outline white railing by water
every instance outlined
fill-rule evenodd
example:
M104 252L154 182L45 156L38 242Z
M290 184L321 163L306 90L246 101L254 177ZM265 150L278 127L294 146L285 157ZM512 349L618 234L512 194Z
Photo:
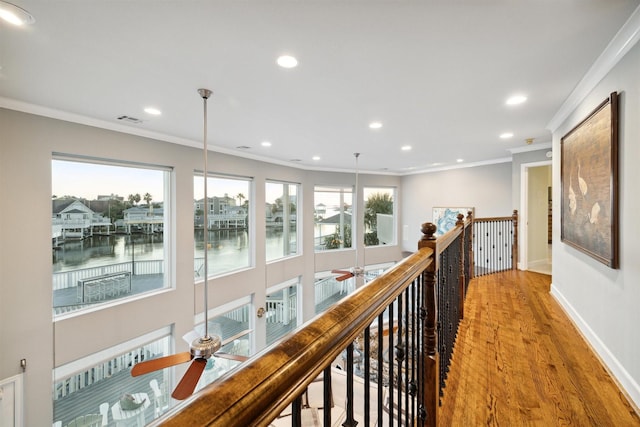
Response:
M127 272L137 275L164 274L164 260L142 260L140 261L119 263L62 272L53 273L53 290L57 290L69 288L77 286L79 281L108 274Z

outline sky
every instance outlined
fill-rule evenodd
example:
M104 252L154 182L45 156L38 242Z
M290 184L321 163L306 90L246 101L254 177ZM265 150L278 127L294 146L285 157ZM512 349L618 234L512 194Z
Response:
M98 195L108 195L112 194L122 197L127 200L129 194L138 194L142 197L147 193L151 194L153 202L162 202L164 198L163 190L164 170L148 169L139 166L133 167L108 165L56 159L52 161L52 195L59 197L68 195L91 200L97 199ZM243 202L249 199L251 195L248 181L239 179L223 178L217 178L211 177L209 181L207 190L209 197L217 196L221 197L226 194L234 198L240 193L244 194ZM277 198L282 196L281 186L270 184L267 188L266 201L272 203ZM324 198L317 194L322 200L316 200L315 203L324 203L330 209L339 205L337 194L331 195L327 194ZM202 199L204 192L202 177L195 176L194 181L194 199ZM365 189L365 199L371 191L378 191L386 189Z
M100 195L107 195L114 194L122 197L126 200L129 194L139 193L142 197L147 193L151 194L153 202L163 202L163 171L157 170L96 164L71 161L52 160L52 195L60 197L67 195L94 200Z

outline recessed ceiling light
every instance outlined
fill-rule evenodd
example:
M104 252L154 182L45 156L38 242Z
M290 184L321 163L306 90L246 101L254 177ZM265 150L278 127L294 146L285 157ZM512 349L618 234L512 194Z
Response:
M514 136L514 134L510 132L504 132L506 133L502 133L500 136L501 139L506 139L510 138Z
M34 17L27 11L11 3L6 2L0 0L0 18L7 22L17 26L21 26L27 24L33 24L35 21Z
M320 160L320 156L316 156L318 155L314 156L311 158L315 161L316 161Z
M381 122L372 122L369 124L369 128L374 129L379 129L383 126Z
M527 100L527 97L523 95L514 95L506 100L506 104L509 105L517 105L523 103Z
M460 163L464 161L465 160L460 158L455 161L459 163Z
M296 58L292 56L286 55L284 55L277 58L277 64L282 67L285 68L293 68L297 66L298 62Z
M439 166L443 164L439 162L434 162L436 163L433 163L429 166Z
M264 147L270 147L272 145L271 142L267 141L263 141L262 143L261 141L261 145Z
M401 147L401 150L404 151L409 151L413 148L409 145L405 145Z
M148 114L153 115L161 115L162 113L159 109L152 107L148 107L143 110Z

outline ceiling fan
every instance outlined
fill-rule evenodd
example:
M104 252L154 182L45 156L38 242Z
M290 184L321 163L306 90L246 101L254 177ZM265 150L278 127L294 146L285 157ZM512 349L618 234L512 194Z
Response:
M330 271L334 274L338 274L340 275L334 279L340 282L348 279L353 277L355 278L364 277L365 269L356 265L348 270L336 269ZM355 180L354 198L353 205L353 218L357 218L355 210L357 205L358 181L359 172L358 169L358 159L361 153L354 153L356 169ZM352 241L352 245L355 245L355 259L357 265L358 259L358 245L357 241L353 237L356 233L352 232Z
M203 336L199 336L190 341L190 351L148 360L135 364L131 371L131 376L137 376L191 361L191 364L173 392L172 397L178 400L182 400L190 396L195 389L208 361L212 356L222 358L239 361L245 361L249 357L219 352L220 348L251 331L244 331L223 341L218 335L209 335L208 326L208 260L207 251L209 246L207 228L208 223L207 214L208 208L204 208L203 212L204 226L203 240L204 246L204 311L205 319L204 326L205 330ZM207 100L213 92L207 89L198 89L198 92L203 99L204 107L204 135L203 139L204 163L204 195L205 205L207 202L207 172L208 168L207 161ZM188 333L185 337L192 336Z

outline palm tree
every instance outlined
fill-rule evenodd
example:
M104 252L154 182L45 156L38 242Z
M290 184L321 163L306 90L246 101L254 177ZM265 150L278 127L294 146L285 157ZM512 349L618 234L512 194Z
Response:
M243 193L239 193L236 195L236 199L237 198L239 202L239 206L242 206L242 200L246 198L244 194Z
M365 204L365 212L364 217L365 227L370 232L365 234L365 245L376 245L379 243L377 235L377 214L393 214L393 201L392 196L388 193L375 193L370 195Z
M151 194L147 192L144 196L143 198L147 203L150 207L151 204L152 196Z
M139 193L134 194L130 194L128 197L128 200L130 204L132 206L138 203L141 199L141 197Z

